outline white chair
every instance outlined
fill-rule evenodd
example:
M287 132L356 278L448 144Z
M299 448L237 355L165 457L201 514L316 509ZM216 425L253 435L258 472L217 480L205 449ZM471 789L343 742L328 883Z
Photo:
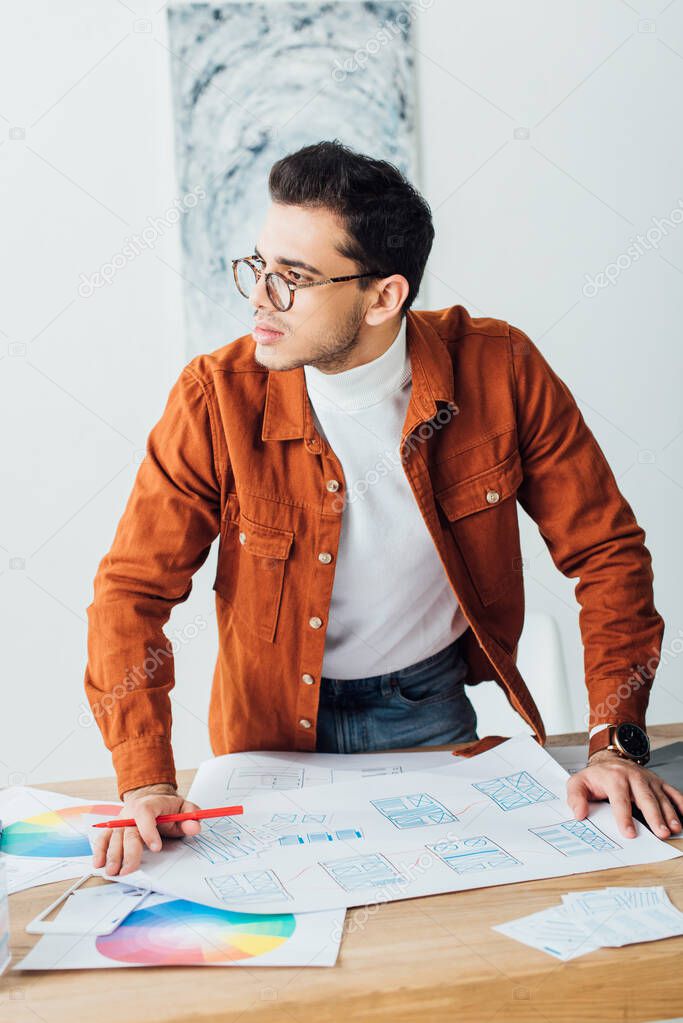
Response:
M518 647L517 666L541 713L547 734L575 731L561 638L556 621L551 615L540 612L526 613L524 626ZM477 732L480 738L492 734L513 736L521 731L528 732L529 727L524 720L509 704L504 692L495 681L490 681L467 687L466 692L476 711L478 719Z

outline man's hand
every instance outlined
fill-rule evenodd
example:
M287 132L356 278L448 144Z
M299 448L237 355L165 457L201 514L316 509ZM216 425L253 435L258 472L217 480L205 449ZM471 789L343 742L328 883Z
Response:
M589 814L588 801L608 799L621 832L627 838L636 837L636 831L632 816L632 802L638 807L655 835L663 839L683 831L677 812L683 814L683 792L663 781L653 772L611 751L601 750L589 758L587 767L573 774L567 782L567 801L572 809L576 819L581 820Z
M96 829L98 833L94 843L93 856L93 867L105 867L108 875L131 873L139 867L144 845L153 851L159 851L162 845L160 836L179 837L186 835L195 835L202 829L199 821L172 822L157 826L155 817L165 814L192 812L199 809L198 805L186 801L171 784L156 784L124 792L123 805L119 816L136 819L136 827L108 829Z

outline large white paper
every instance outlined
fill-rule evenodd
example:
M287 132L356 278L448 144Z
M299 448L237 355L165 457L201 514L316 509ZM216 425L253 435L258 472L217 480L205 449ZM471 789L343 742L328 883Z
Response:
M140 870L125 877L128 882L216 907L247 908L260 912L302 912L372 903L665 860L682 855L636 822L637 837L627 840L620 835L609 804L592 804L589 819L577 821L565 800L567 773L532 738L519 736L487 752L432 771L378 777L288 791L274 791L244 800L245 814L202 823L202 833L193 838L165 842L161 853L144 852Z
M85 923L112 914L120 890L128 891L130 887L115 883L109 890L89 889L72 896L62 911L72 924L76 916L84 920L84 934L50 934L43 936L23 960L15 966L14 970L58 970L155 966L333 966L336 962L343 930L344 909L295 916L286 912L275 915L230 912L158 895L147 896L143 906L133 911L112 933L98 936L88 933Z
M28 888L60 880L78 878L88 871L92 861L91 847L89 837L90 826L94 817L104 820L119 816L121 803L114 801L100 801L75 798L51 791L20 786L0 790L0 818L4 827L0 839L0 857L4 862L7 875L7 885L9 894Z
M203 807L221 806L263 793L296 790L314 786L332 784L421 770L426 771L450 765L456 759L450 751L430 751L409 753L336 754L264 751L227 754L201 762L186 798Z

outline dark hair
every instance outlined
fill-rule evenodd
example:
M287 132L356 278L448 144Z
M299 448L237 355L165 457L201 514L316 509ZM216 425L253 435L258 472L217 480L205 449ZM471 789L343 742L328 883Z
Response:
M409 285L409 291L401 310L403 316L417 295L434 237L434 231L429 204L393 164L355 152L335 139L307 146L283 157L272 166L268 181L270 197L274 202L305 207L325 207L337 213L345 225L346 239L338 248L341 254L357 263L360 272L377 269L382 277L397 273L405 277ZM364 290L371 285L372 278L362 278L355 283Z

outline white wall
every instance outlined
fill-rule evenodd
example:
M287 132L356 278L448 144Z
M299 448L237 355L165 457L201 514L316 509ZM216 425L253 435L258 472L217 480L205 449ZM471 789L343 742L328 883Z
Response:
M97 563L110 544L150 428L162 410L169 389L184 362L178 236L171 232L88 299L77 294L80 275L94 273L151 216L161 216L177 196L164 13L156 4L85 3L36 1L29 9L5 7L0 25L0 280L0 391L3 499L0 526L0 593L3 633L0 720L0 785L110 773L109 755L87 713L83 688L87 608ZM667 657L653 692L649 723L683 720L677 653L682 642L679 527L683 502L683 427L680 409L683 227L672 227L660 245L621 271L616 282L591 298L583 294L585 279L626 253L630 240L683 201L681 136L678 126L683 76L683 6L640 2L638 15L628 2L432 1L418 17L416 54L422 151L420 186L434 209L437 237L424 288L424 304L435 308L461 302L474 314L504 318L530 334L575 394L646 534L656 574L656 606L667 622ZM216 646L211 585L215 551L195 580L193 595L172 616L169 635L201 614L210 624L177 655L174 744L180 768L209 755L206 721L209 688ZM576 728L582 727L585 704L575 582L558 574L533 523L522 514L528 609L550 610L560 622L572 687Z

